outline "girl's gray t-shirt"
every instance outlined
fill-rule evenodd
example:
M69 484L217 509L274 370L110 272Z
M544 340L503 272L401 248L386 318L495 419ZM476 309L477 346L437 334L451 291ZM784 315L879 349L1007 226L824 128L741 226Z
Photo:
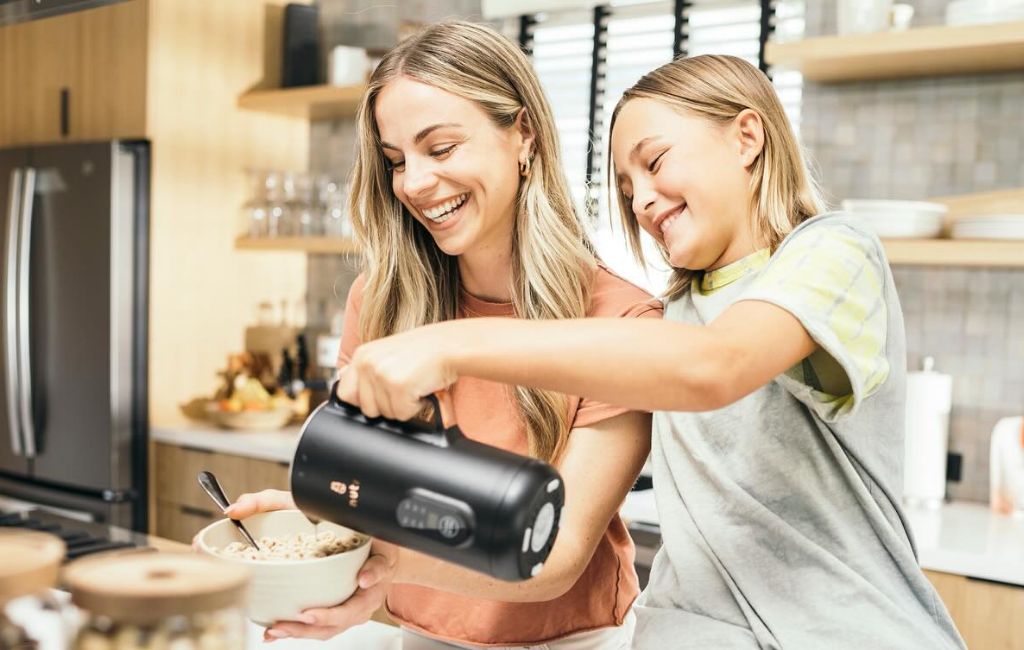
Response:
M795 316L821 348L815 354L758 390L727 407L708 412L659 412L654 415L652 466L663 544L655 558L648 587L637 602L636 649L692 648L877 649L926 648L930 650L965 647L945 607L918 566L912 537L899 504L902 486L906 353L902 313L880 240L847 215L833 213L812 218L795 229L770 257L765 250L695 281L691 290L666 306L665 319L706 325L736 301L753 300L773 303Z

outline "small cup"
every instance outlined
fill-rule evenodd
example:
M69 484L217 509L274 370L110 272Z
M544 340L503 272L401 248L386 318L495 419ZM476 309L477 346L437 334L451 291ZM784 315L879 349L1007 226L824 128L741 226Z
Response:
M841 35L863 34L886 31L890 28L892 0L837 0L837 33Z
M368 55L365 49L351 46L339 45L333 48L328 57L328 73L327 80L330 85L341 86L361 84L365 81L369 65Z
M916 9L913 5L904 3L892 4L890 19L891 19L891 31L904 31L909 28Z

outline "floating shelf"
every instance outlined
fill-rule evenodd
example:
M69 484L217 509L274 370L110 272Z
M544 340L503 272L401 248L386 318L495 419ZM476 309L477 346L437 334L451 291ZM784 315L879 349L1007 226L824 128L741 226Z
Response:
M918 266L1005 267L1024 268L1024 241L968 240L936 239L913 240L887 239L883 242L890 264Z
M352 86L339 86L319 85L282 89L252 90L241 95L237 101L238 108L315 120L354 116L366 89L364 85Z
M825 36L790 42L768 42L765 54L766 62L773 66L800 71L806 79L819 82L836 82L1024 70L1024 20L984 25L924 27L904 31L842 36Z
M312 254L355 254L361 252L358 244L353 240L349 239L326 237L293 237L260 239L245 237L236 238L235 248L239 250L264 251L277 251L300 252Z
M1024 268L1024 240L971 240L947 239L887 239L883 241L890 263L894 265L914 265ZM932 198L928 201L946 204L950 208L946 220L946 232L953 221L990 214L1009 213L1024 214L1024 188L983 193Z

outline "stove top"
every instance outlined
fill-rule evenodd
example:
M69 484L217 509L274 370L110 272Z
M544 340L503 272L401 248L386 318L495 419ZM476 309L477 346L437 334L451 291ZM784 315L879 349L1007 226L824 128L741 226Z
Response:
M65 561L91 554L110 550L145 547L147 539L145 535L93 522L85 522L38 509L23 511L0 511L0 528L22 528L50 533L62 539L67 547Z

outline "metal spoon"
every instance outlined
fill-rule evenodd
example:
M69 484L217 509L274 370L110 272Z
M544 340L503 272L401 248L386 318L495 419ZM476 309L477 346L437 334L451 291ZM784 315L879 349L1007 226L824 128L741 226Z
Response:
M214 474L208 471L202 471L196 476L200 485L219 507L224 511L231 505ZM261 550L255 539L239 520L231 519L232 523L236 526L243 536L254 549Z

